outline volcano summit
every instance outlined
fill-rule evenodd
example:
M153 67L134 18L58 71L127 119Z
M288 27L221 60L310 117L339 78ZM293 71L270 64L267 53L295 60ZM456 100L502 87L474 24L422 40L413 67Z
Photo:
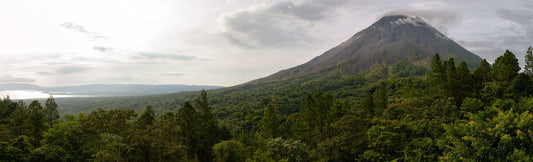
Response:
M470 66L475 67L483 60L478 56L467 50L434 28L419 17L414 17L399 15L393 16L385 16L367 28L355 34L349 39L306 63L289 69L283 70L268 77L268 79L278 79L313 74L325 74L337 71L347 74L354 74L375 68L390 66L398 62L403 61L415 66L428 68L430 58L438 53L441 57L446 58L452 57L458 62L464 61Z

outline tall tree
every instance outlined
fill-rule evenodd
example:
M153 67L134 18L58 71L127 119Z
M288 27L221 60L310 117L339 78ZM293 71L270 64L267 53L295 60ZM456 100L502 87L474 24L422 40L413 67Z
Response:
M313 146L324 137L327 137L329 133L326 128L331 123L338 120L342 115L344 111L345 107L337 100L333 98L330 94L326 94L319 92L313 95L310 95L304 100L300 109L299 117L299 122L301 122L297 138L301 139L308 144L313 145Z
M531 46L529 46L526 53L525 58L525 60L524 73L528 75L533 75L533 47Z
M133 123L127 122L138 115L134 110L120 110L116 109L104 110L99 108L87 116L85 117L79 117L78 121L79 120L84 129L101 133L115 134L120 136L124 136L128 135L129 131L128 131L133 125Z
M458 85L457 72L455 64L454 58L449 58L449 60L444 62L444 63L446 70L446 85L445 89L447 93L448 96L452 97L457 98L458 94L458 90L457 87Z
M213 146L213 152L214 158L213 160L217 162L234 162L245 161L245 153L246 155L245 149L242 143L235 141L232 140L228 141L223 141Z
M35 147L39 146L40 142L42 138L43 132L47 129L45 124L46 122L46 118L44 112L43 114L43 109L40 103L36 100L34 100L29 106L28 104L29 116L28 120L29 122L31 131L29 137L31 142Z
M439 54L435 54L432 59L431 62L431 67L432 73L429 74L430 81L434 88L432 90L434 93L433 94L443 97L447 94L445 92L446 82L447 84L446 77L446 70L445 66L442 61Z
M145 129L147 126L152 125L153 125L153 121L155 118L155 114L152 109L151 106L147 106L144 111L136 122L137 126L141 128L141 129Z
M207 92L204 90L202 90L200 96L194 101L196 101L194 105L197 110L198 110L200 114L199 114L203 119L207 121L208 120L212 120L213 118L210 109L209 104L207 98Z
M10 117L11 119L9 125L10 132L17 137L21 135L25 135L29 137L31 128L29 122L26 121L29 117L29 112L27 108L27 107L23 101L18 101L17 104L16 108Z
M387 84L384 82L380 82L376 92L375 93L374 102L375 100L375 106L374 115L377 116L381 116L384 110L387 108L388 104L388 91Z
M51 94L50 97L46 100L44 109L43 111L46 117L46 122L49 128L50 127L59 122L58 121L60 116L58 110L58 104L56 104L55 100Z
M198 135L199 133L200 126L198 121L197 120L199 115L190 103L190 102L186 101L181 109L179 109L177 116L177 122L180 129L179 137L181 138L185 145L189 147L188 153L188 157L191 158L202 156L204 156L196 154L199 152L200 140L201 140Z
M12 157L9 158L11 159L2 159L3 162L3 160L10 161L31 161L31 150L33 149L31 145L30 146L29 138L23 135L22 135L15 139L11 145L12 148L15 148L10 150L13 150L11 151L10 152Z
M404 98L408 98L415 97L416 92L415 89L413 81L411 78L410 78L406 80L405 79L401 88L401 93Z
M281 124L281 116L277 110L271 105L269 104L265 108L263 117L260 122L260 127L259 127L261 131L263 136L266 138L274 138L279 136L280 135L278 131Z
M308 158L308 154L306 151L306 144L300 141L295 140L291 139L284 139L280 137L272 139L270 139L267 143L267 149L270 153L271 151L271 156L269 160L267 161L310 161Z
M375 114L375 106L373 94L370 91L364 98L361 102L360 105L361 110L362 108L362 116L365 117L372 118Z
M458 83L457 86L458 92L456 100L456 106L460 107L460 106L465 98L470 96L472 92L472 76L470 71L467 66L466 62L462 61L457 69L457 79Z
M530 76L524 73L520 73L513 81L512 84L512 88L514 95L516 98L523 97L527 97L533 94L533 82L530 77Z
M433 73L438 74L442 74L446 71L445 70L443 66L442 61L439 54L435 54L432 59L431 62L431 68Z
M502 82L507 86L509 86L513 80L518 74L520 67L518 61L518 60L512 52L508 50L503 54L505 55L500 56L496 59L492 69L497 79Z
M196 100L194 106L198 114L200 121L200 128L198 133L200 139L202 139L198 147L198 155L203 155L198 157L200 161L210 161L212 156L212 146L220 141L219 137L221 132L218 127L215 119L211 112L211 108L208 101L207 96L207 92L204 90L202 90L200 95Z
M480 94L482 89L483 89L485 83L490 81L492 80L491 73L491 69L490 64L485 60L487 59L483 59L481 62L479 67L474 71L473 76L474 81L473 85L474 91L474 97L480 98L479 94Z

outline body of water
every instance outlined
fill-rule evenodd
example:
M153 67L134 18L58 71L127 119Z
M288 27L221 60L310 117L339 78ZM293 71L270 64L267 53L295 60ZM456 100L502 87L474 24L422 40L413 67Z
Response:
M49 95L53 95L54 98L76 97L89 97L91 96L74 95L70 95L63 93L59 94L55 94L52 92L48 92L32 90L8 90L4 91L0 91L0 97L3 98L4 98L9 95L10 99L34 99L47 98L51 96Z

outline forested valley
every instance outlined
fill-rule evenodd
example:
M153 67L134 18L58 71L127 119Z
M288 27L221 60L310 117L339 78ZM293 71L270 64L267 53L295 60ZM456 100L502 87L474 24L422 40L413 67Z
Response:
M51 96L43 105L37 100L27 105L21 101L16 102L6 98L0 102L0 161L528 161L533 160L533 58L530 47L526 56L526 64L523 73L513 52L507 51L495 60L492 66L484 59L477 68L471 70L464 61L456 65L453 58L443 59L437 54L431 60L431 68L426 75L402 75L374 81L364 80L362 85L357 79L341 85L358 84L350 86L358 93L349 92L341 87L337 87L337 93L315 91L304 96L298 95L289 96L284 102L272 100L250 100L251 104L265 106L256 110L245 110L226 105L213 109L207 91L195 92L196 99L185 101L178 108L167 111L155 110L147 105L142 113L131 109L98 109L89 113L67 114L60 117L55 99ZM336 85L335 79L330 82L313 86ZM223 104L225 99L217 97L216 104ZM286 107L298 107L294 111ZM235 109L230 112L223 109Z

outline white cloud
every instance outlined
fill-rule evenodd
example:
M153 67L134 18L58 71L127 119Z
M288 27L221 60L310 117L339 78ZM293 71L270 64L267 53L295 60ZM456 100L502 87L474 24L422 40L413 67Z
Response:
M101 46L94 46L93 49L97 51L103 52L107 52L112 50L113 48Z
M11 1L0 4L0 56L10 59L0 60L7 79L31 82L44 86L92 84L106 82L116 82L165 84L172 83L220 85L233 85L266 76L280 70L301 64L335 46L366 27L385 14L410 14L422 17L429 23L473 52L491 61L508 49L514 52L520 60L525 50L533 41L533 4L528 1L424 1L420 0L402 1L386 0L382 1L362 0L353 1L347 0L236 0L224 1L202 0L191 1L185 0L158 0L148 1L140 0L118 1L96 0L90 1L68 0L50 0L46 1L32 1L31 6L25 1Z
M64 67L60 67L56 72L60 74L66 74L79 73L86 70L90 69L90 68L82 66L62 66Z
M427 22L441 32L447 33L449 27L455 24L459 23L459 20L454 12L450 10L448 5L439 3L432 5L435 7L429 7L420 8L415 6L390 10L383 14L382 16L389 15L401 15L416 16L421 17Z
M314 22L326 19L337 14L336 10L347 1L345 0L323 1L315 0L303 0L301 1L286 1L270 4L261 4L255 5L243 10L239 10L224 14L219 19L226 37L233 43L247 47L251 47L272 46L279 47L301 45L314 39L308 35L307 30L314 26Z
M0 83L27 83L34 82L35 80L35 79L20 77L16 77L9 75L5 75L1 77L0 78Z
M189 61L197 59L195 56L180 55L174 54L159 53L153 52L138 52L136 53L137 55L133 57L139 59L165 59L176 60Z

